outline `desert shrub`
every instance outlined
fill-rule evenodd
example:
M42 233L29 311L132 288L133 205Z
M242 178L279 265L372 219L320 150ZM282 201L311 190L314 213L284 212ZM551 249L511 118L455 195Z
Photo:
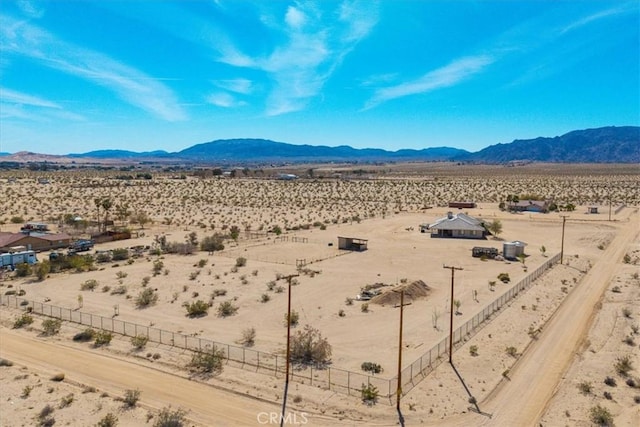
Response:
M181 410L177 410L173 411L169 408L163 408L157 416L155 421L152 427L184 427L186 419L185 418L186 413Z
M361 365L361 369L366 372L369 372L373 374L378 374L382 372L382 368L380 364L375 363L371 362L363 362Z
M125 391L125 396L124 394L123 403L124 401L126 407L131 408L135 407L136 406L141 394L140 390L136 389L135 390L131 389L129 389Z
M200 243L200 249L207 252L211 253L215 251L219 251L224 250L223 237L218 234L213 235L204 237Z
M93 291L99 284L97 280L93 279L89 279L82 283L80 289L83 291Z
M614 425L613 421L613 417L609 411L609 410L599 405L591 408L590 411L590 420L595 424L602 427L607 426L612 426Z
M270 301L271 298L270 295L266 294L262 294L261 297L260 302L265 303L269 301Z
M475 357L476 356L478 355L478 346L476 345L471 345L469 348L470 355Z
M593 388L592 385L592 383L588 381L583 381L578 384L578 389L579 389L581 393L586 395L591 393Z
M113 337L112 333L108 331L104 330L101 330L96 333L95 338L94 345L97 347L104 345L108 345L111 341Z
M379 393L378 392L377 387L371 384L367 385L363 383L361 390L361 397L364 403L371 405L375 404L377 402Z
M12 218L11 216L10 222L14 224L18 224L23 223L25 222L23 218L24 217L18 216L13 216Z
M508 273L500 273L497 277L498 279L504 283L509 283L510 281L510 277Z
M625 307L625 308L622 309L622 313L624 317L629 318L631 318L631 315L632 313L630 309Z
M353 298L349 297L348 296L345 300L345 304L348 306L353 305Z
M212 295L214 297L220 296L224 296L227 294L227 290L225 289L214 289Z
M224 349L216 349L215 346L210 349L200 352L195 352L192 357L191 361L189 362L188 367L193 371L201 373L218 373L222 371L222 369L224 358Z
M605 384L609 386L614 387L616 386L616 380L612 377L607 376L604 381Z
M155 276L159 275L162 271L164 267L164 265L162 261L160 260L155 260L153 263L152 270L153 276Z
M241 344L245 346L252 346L255 342L256 332L255 328L251 327L252 328L247 328L242 331L242 337L240 341Z
M184 305L187 311L187 315L190 317L200 317L208 314L209 304L202 300L198 300L191 303L185 302Z
M165 252L172 254L191 255L197 250L197 246L190 242L168 242L164 248Z
M246 266L247 262L247 259L243 257L238 257L236 260L235 266L238 267L242 267Z
M633 369L633 365L630 356L626 355L616 359L616 362L614 363L614 367L617 373L623 376L627 376L629 372Z
M291 339L290 357L292 362L305 365L313 364L318 365L326 365L330 360L332 352L332 348L327 339L322 336L319 330L307 324L302 331L298 331Z
M81 342L85 342L92 341L95 337L95 332L92 328L88 328L84 330L75 334L73 338L73 341Z
M612 394L610 392L606 391L603 394L604 397L608 400L612 400Z
M113 250L112 251L112 260L115 261L119 261L128 259L130 255L128 249L124 248L118 248Z
M636 343L635 342L634 338L630 335L624 338L623 342L630 346L634 347Z
M640 395L636 395L635 397L634 395L634 403L639 404L640 404Z
M144 288L138 295L135 300L136 307L140 308L144 308L154 304L158 301L158 296L154 289L150 288Z
M98 427L116 427L118 423L118 418L112 413L107 413L103 418L98 421L97 426Z
M237 312L238 308L238 307L234 305L231 301L224 301L219 304L217 311L219 317L227 317L233 315Z
M45 336L50 336L55 335L59 332L62 325L62 321L59 319L45 319L42 323L43 332Z
M139 350L143 349L146 345L148 343L149 339L147 336L143 335L138 335L131 338L131 343L134 348L138 350Z
M510 346L506 348L505 351L508 355L512 357L516 357L518 353L517 350L517 348L512 346Z
M118 271L116 274L116 278L121 280L127 277L128 275L128 273L122 271Z
M61 409L67 407L71 405L74 399L74 395L75 394L71 393L64 396L62 397L59 406Z
M48 260L44 260L40 262L35 266L35 274L39 281L41 281L45 279L51 270L51 264Z
M26 277L32 274L32 268L29 264L25 263L20 263L15 266L15 273L17 277Z
M95 258L97 263L106 263L111 261L112 260L112 256L110 252L108 251L102 251L98 253L97 253Z
M627 386L634 388L639 386L640 382L640 381L636 381L636 379L632 378L627 378L625 382Z
M110 294L113 295L123 295L127 293L127 286L125 285L119 285L111 290Z
M13 328L16 329L20 328L24 326L32 324L34 320L32 316L28 313L24 313L21 315L14 321Z
M284 323L286 327L288 321L288 319L291 326L297 326L299 321L299 313L295 310L291 310L290 316L290 320L289 318L289 314L285 312L284 319Z
M370 312L369 311L369 304L367 303L363 303L361 306L361 312L366 313Z

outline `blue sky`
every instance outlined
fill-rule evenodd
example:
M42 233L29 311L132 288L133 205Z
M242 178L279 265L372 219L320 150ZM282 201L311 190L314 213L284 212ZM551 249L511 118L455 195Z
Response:
M350 1L128 0L2 0L0 7L0 151L15 152L24 150L53 154L76 153L99 149L155 150L178 151L198 143L227 138L262 138L297 144L386 148L391 150L448 146L475 151L492 144L510 142L514 139L559 135L575 129L640 124L640 2L635 0L437 1Z

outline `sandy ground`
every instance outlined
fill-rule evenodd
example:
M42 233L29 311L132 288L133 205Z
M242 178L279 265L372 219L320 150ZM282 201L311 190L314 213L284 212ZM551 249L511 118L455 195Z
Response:
M293 192L290 200L263 207L238 199L219 204L220 200L192 200L200 182L177 192L173 180L166 185L172 194L190 194L192 218L176 213L171 223L147 225L142 238L99 245L98 250L152 243L155 235L165 234L170 241L181 241L193 230L200 238L213 232L197 223L238 224L245 214L253 230L272 225L322 221L327 229L289 230L286 241L273 236L230 243L224 251L211 256L203 252L191 256L163 255L161 259L168 274L151 275L153 255L137 259L132 263L106 263L93 272L53 274L42 282L15 279L2 282L3 294L9 287L26 291L26 298L75 309L82 294L82 311L110 317L118 304L119 319L234 344L248 326L257 329L255 349L283 354L287 335L282 320L286 309L286 292L269 291L269 281L285 287L278 275L296 273L296 262L305 259L314 275L301 275L293 289L292 307L300 314L300 323L316 326L333 346L332 367L357 371L364 360L382 364L384 379L394 376L397 363L398 308L369 304L369 312L362 312L361 303L345 304L366 285L380 282L390 286L422 279L431 289L429 296L405 307L403 360L410 364L448 333L450 271L441 267L449 263L464 268L456 274L456 299L461 300L460 315L454 316L454 328L471 318L508 287L498 282L493 292L487 284L505 271L514 283L560 250L561 217L557 214L509 214L498 210L495 203L485 203L464 212L491 220L499 218L503 224L502 240L521 240L528 243L526 264L485 261L470 257L470 249L480 242L469 240L432 239L418 231L418 225L446 215L447 207L426 208L412 194L412 184L395 184L377 194L367 181L359 195L364 201L351 205L337 192L334 203L354 206L336 221L329 192L323 202L292 210L283 207L308 190L307 184ZM622 338L631 335L639 301L639 281L632 275L638 270L638 217L635 207L624 208L609 222L606 214L585 215L586 206L579 206L568 218L565 239L565 265L554 267L455 351L457 373L445 362L404 397L402 414L408 426L420 423L463 425L531 425L538 420L545 425L588 425L588 409L598 402L611 406L617 425L635 425L639 406L633 402L634 391L619 378L613 403L601 397L604 385L596 387L598 396L581 396L575 385L582 376L600 384L617 356L626 353L638 355ZM1 312L0 356L14 361L14 366L1 368L3 388L0 410L2 425L32 425L47 402L56 407L64 396L74 392L74 403L54 412L60 426L81 419L81 425L93 425L109 411L117 414L122 425L149 425L161 407L183 407L192 423L206 425L259 425L256 413L278 411L281 403L283 379L228 365L220 375L200 383L190 380L184 367L190 356L184 352L149 344L144 353L161 355L158 361L133 351L127 339L115 339L109 349L96 349L70 341L77 328L66 325L58 337L38 337L39 319L32 330L8 330L18 312L4 308ZM300 396L292 406L308 425L359 424L396 425L399 416L388 400L369 408L358 398L294 382L292 396ZM216 289L226 289L226 295L215 297L207 317L188 319L181 304L210 297ZM140 310L133 303L145 277L161 297L155 306ZM338 235L369 239L369 251L343 254L336 249ZM114 398L135 387L142 391L139 407L130 411ZM409 210L396 210L387 191L407 188ZM214 314L219 301L231 301L239 308L236 315L222 319ZM166 214L180 211L180 198L168 203L160 191L154 199L164 201ZM93 292L80 290L81 283L93 278L100 284ZM68 375L64 382L51 384L48 377L61 370ZM475 397L484 416L470 412L469 393ZM68 202L52 199L47 202L53 214ZM273 190L270 181L266 188L251 184L250 190L256 194ZM234 269L237 256L247 257L247 266ZM621 317L622 305L632 307L631 319ZM501 249L502 242L491 239L479 243ZM35 387L27 399L19 397L27 384ZM111 295L111 289L124 285L127 294ZM518 348L515 358L504 351L509 345ZM596 375L590 367L596 365L609 367ZM97 393L83 393L83 385L97 388ZM618 285L622 293L607 291L601 301L604 290ZM630 264L622 263L624 254L633 254ZM478 356L470 355L470 346L478 346ZM548 179L551 187L560 187L559 180ZM434 312L439 315L437 329L433 324ZM207 405L207 401L223 401L222 405ZM314 194L324 194L326 182ZM604 336L615 334L618 338L604 341ZM204 267L196 266L200 259L207 261ZM529 335L530 327L542 332ZM501 374L508 369L508 381Z

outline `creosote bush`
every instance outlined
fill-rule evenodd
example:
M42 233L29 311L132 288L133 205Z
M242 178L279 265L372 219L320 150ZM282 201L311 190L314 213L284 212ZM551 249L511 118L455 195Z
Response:
M224 349L218 349L214 346L213 348L205 350L201 352L195 352L192 357L191 361L189 362L188 366L192 371L204 374L214 373L218 373L222 371L222 369L224 358Z
M141 394L140 390L136 389L135 390L131 389L129 389L125 391L125 396L124 394L123 403L124 401L126 407L131 408L135 407L136 406Z
M116 427L119 421L117 417L112 413L107 413L103 418L98 421L97 426L98 427Z
M186 302L183 304L187 311L187 317L200 317L204 316L208 314L209 304L202 300L198 300L191 303Z
M363 383L361 390L361 395L363 402L368 405L372 405L377 402L379 393L377 389L374 385L370 384L368 385Z
M32 324L34 320L32 316L31 315L27 313L23 313L14 321L13 328L16 329L20 328L24 326Z
M219 317L227 317L233 315L237 312L238 308L238 307L234 305L231 301L224 301L219 304L217 311Z
M94 345L97 347L104 345L108 345L111 341L113 337L112 333L108 331L104 330L101 330L96 333L95 338Z
M295 310L291 310L290 316L290 320L288 313L285 313L284 318L284 323L286 327L288 321L289 319L291 327L292 326L297 326L299 321L299 313Z
M81 342L85 342L92 341L95 337L96 332L92 328L88 328L84 330L75 334L73 338L73 341Z
M597 425L602 427L609 426L614 426L613 417L607 408L598 405L591 408L590 413L590 418L593 423Z
M292 337L290 352L291 362L303 365L310 365L323 366L329 363L332 353L332 348L327 339L323 337L319 330L309 325L305 325L304 329L296 332Z
M148 343L149 339L147 336L143 335L138 335L136 336L131 338L131 343L134 348L138 350L139 350L143 349L146 345Z
M144 308L155 304L158 300L158 296L154 289L150 288L144 288L138 295L135 300L136 307L140 308Z
M382 372L382 368L380 364L375 363L371 362L363 362L361 365L361 369L366 372L369 372L373 374L378 374Z
M242 331L242 337L240 341L241 344L245 346L253 346L255 342L256 332L255 327L250 327L252 328L247 328Z
M62 325L62 321L59 319L45 319L42 323L43 332L45 336L50 336L55 335L59 332Z
M177 410L173 411L169 408L163 408L157 416L154 422L153 427L184 427L186 420L186 415L185 411L181 410Z

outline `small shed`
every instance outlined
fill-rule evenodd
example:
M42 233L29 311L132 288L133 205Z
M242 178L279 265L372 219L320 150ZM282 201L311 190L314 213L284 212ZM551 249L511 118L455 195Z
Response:
M505 242L503 245L503 255L505 259L516 260L520 255L524 255L524 250L526 243L519 241L514 241L512 242Z
M484 256L487 258L493 259L497 257L499 254L499 250L495 248L489 247L473 247L472 250L472 256L478 258Z
M590 214L598 214L598 206L589 206L587 209L587 213Z
M363 251L367 250L368 240L357 238L348 237L344 237L338 236L338 248L341 249L355 251Z

